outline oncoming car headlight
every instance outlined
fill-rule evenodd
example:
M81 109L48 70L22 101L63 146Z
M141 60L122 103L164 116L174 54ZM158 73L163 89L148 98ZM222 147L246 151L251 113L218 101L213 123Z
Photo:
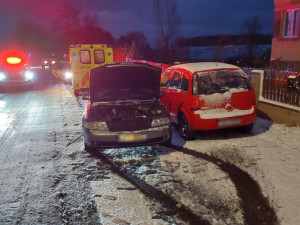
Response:
M54 61L50 62L54 65L56 62Z
M6 77L4 73L0 72L0 82L5 80Z
M159 117L161 118L156 118L152 120L151 127L156 127L165 125L169 125L170 123L170 119L167 117Z
M26 70L25 75L26 80L32 80L33 78L33 73L31 71L27 71Z
M66 72L65 75L66 80L67 79L71 79L73 76L74 75L70 72Z
M44 64L48 64L48 61L46 60L45 59Z
M104 131L108 130L108 128L106 122L86 122L84 125L86 129L97 130L106 130Z

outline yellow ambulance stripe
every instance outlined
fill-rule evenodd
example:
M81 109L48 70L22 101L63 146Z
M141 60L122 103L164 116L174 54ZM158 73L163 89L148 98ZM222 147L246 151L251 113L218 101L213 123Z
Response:
M58 70L52 70L52 74L55 78L60 79L64 79L64 75L62 71Z
M52 70L52 75L56 78L58 79L59 77L59 75L56 70Z

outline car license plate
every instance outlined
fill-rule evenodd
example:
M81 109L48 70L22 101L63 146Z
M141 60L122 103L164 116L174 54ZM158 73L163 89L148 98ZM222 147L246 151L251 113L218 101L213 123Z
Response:
M145 134L120 134L118 137L118 142L137 142L146 141L147 139L147 135Z
M240 123L240 119L238 118L234 118L236 119L232 119L220 120L218 122L218 126L221 127L233 126L241 124Z

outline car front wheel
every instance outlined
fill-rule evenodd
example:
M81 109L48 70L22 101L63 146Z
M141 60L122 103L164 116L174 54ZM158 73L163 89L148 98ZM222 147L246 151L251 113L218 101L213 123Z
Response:
M84 143L84 147L85 151L90 153L95 154L96 153L96 149L87 145L88 144Z
M184 116L186 115L181 114L180 118L179 119L179 131L181 136L186 140L190 140L194 139L194 135L193 131L190 126L186 117Z

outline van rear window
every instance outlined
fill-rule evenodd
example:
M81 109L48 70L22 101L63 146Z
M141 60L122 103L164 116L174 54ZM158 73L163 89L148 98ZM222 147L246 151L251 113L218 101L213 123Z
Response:
M95 64L101 64L105 62L105 55L103 50L95 50L94 52L94 56Z
M217 70L219 71L215 71L200 73L194 75L193 84L193 94L197 95L198 94L205 94L224 93L232 89L250 90L253 89L247 77L242 71L238 70Z
M83 64L91 64L91 58L90 51L88 50L80 50L79 55L80 53L80 62Z

